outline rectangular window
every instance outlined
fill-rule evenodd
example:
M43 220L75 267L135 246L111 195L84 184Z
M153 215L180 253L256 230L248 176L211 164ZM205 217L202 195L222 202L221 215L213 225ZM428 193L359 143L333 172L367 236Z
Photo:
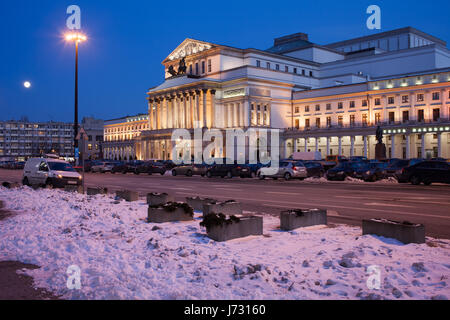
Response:
M402 98L402 103L408 103L409 101L409 96L407 95L403 95Z
M394 97L388 97L388 104L394 104L395 103L394 100L395 100Z
M310 71L309 74L310 77L313 77L313 71Z
M326 104L326 110L331 110L331 104Z
M389 112L389 123L394 123L395 121L395 112Z
M437 101L435 100L440 100L440 93L438 92L433 92L432 95L432 100Z
M375 116L375 124L379 124L381 121L381 115L380 113L376 113Z
M289 72L289 67L287 66L285 66L285 72Z
M343 109L343 103L342 102L338 102L338 109Z
M380 106L381 104L381 99L379 98L375 98L375 104L376 106Z
M350 101L350 103L349 107L351 108L355 108L355 101Z
M302 75L305 76L306 74L306 72L303 68L302 70Z
M438 121L440 118L440 109L436 108L437 109L433 109L433 121Z
M202 61L202 74L206 73L205 72L205 61Z
M305 106L305 112L309 112L310 110L309 106Z
M208 72L209 74L212 70L212 63L210 58L208 61Z
M295 128L298 129L300 128L300 120L299 119L295 119Z
M279 71L280 69L280 65L278 64L276 64L276 70Z
M343 116L338 116L338 126L342 127L343 125Z
M192 64L189 66L189 74L192 74L193 71Z
M362 100L362 107L367 107L368 103L367 105L367 100Z
M331 127L331 116L329 116L326 118L327 126L327 127Z
M315 111L320 111L320 105L316 105L315 107Z
M269 69L270 69L270 64L268 61L266 64L266 68Z
M417 119L419 122L423 122L424 120L424 110L422 109L420 110L418 110L418 115Z
M416 99L417 102L423 102L424 100L424 94L417 94Z
M321 127L321 119L320 118L316 118L316 127L319 128Z
M355 115L350 115L350 125L353 126L355 125Z
M260 60L256 60L256 66L259 67L261 66L261 64Z
M310 126L310 120L309 119L305 119L305 128L309 128Z
M294 68L293 71L296 75L297 72L297 68Z
M362 117L362 123L363 125L367 125L368 123L368 116L367 114L363 114Z
M198 75L199 73L199 67L198 63L195 63L195 74Z
M295 113L299 113L299 107L295 107Z
M402 115L403 121L404 122L408 122L409 120L409 111L403 111Z

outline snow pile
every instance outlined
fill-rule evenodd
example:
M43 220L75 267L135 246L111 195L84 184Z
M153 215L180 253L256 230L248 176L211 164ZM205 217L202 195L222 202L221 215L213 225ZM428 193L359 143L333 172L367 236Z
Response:
M155 224L146 223L147 206L143 200L131 203L116 200L110 195L88 196L56 190L43 189L34 191L26 186L12 191L0 187L0 199L4 200L9 209L19 214L0 222L0 260L16 260L42 266L26 273L34 277L36 286L48 289L68 299L445 299L450 297L448 284L450 273L450 241L433 240L427 245L403 245L393 240L361 235L361 228L344 226L332 228L321 226L286 232L278 231L279 220L264 216L264 236L238 239L224 243L215 242L206 237L204 228L199 226L199 214L194 222ZM67 268L75 264L81 268L81 290L67 289ZM371 265L379 266L381 273L381 290L368 289L366 270Z
M366 182L363 180L351 177L345 177L347 178L343 181L330 181L326 179L328 178L322 177L318 178L314 177L311 177L304 180L305 182L324 183L337 183L366 184L398 184L398 182L395 178L391 177L373 182Z

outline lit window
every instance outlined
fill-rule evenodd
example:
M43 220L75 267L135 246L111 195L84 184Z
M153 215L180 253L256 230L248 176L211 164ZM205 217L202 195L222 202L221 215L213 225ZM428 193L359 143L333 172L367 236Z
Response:
M208 72L211 72L212 70L212 63L210 58L208 61Z

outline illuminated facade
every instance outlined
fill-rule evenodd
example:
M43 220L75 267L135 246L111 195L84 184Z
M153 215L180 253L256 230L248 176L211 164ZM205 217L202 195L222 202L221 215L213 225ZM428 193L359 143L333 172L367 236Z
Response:
M393 157L415 157L450 156L448 149L449 90L450 52L443 41L413 28L395 30L327 45L319 45L309 41L308 35L299 33L275 39L273 46L267 50L241 49L186 38L163 62L166 81L148 91L148 128L134 138L137 159L171 159L173 146L172 135L174 129L186 129L192 132L197 128L208 129L281 129L280 151L282 156L289 156L293 151L318 150L325 156L331 154L374 156L374 139L376 127L380 125L385 131L389 154ZM225 150L214 150L213 156L226 157ZM194 145L193 141L187 141L190 146Z
M136 159L136 139L141 135L142 131L149 129L148 117L147 113L134 116L129 116L117 119L108 120L104 122L104 130L103 134L104 138L103 147L103 154L105 159L114 160L132 160Z

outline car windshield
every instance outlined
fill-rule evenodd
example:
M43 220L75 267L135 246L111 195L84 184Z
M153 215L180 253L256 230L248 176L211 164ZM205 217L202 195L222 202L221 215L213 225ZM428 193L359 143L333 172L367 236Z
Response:
M290 162L280 162L279 166L281 167L285 167L289 166Z
M389 167L403 167L408 166L409 162L408 160L399 160L389 165Z
M75 171L73 167L70 164L62 162L48 162L48 163L50 170L57 171L64 171L73 172Z

